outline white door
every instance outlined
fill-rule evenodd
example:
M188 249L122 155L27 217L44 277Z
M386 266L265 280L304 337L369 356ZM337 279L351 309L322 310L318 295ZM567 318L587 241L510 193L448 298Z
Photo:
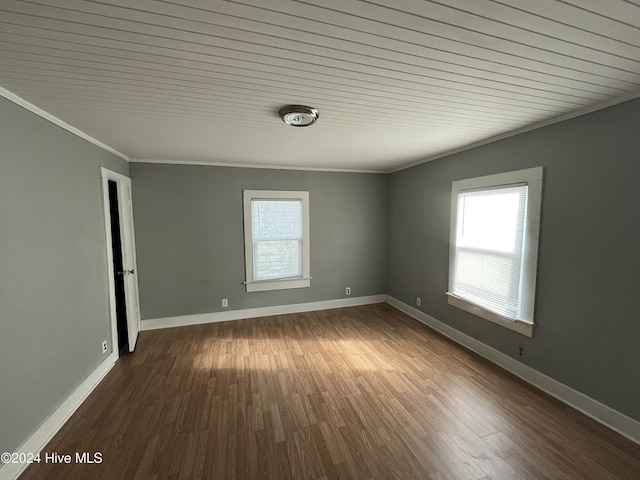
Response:
M119 185L119 196L121 200L120 205L123 262L124 266L123 270L125 287L125 294L127 315L128 337L129 351L132 352L135 348L136 342L138 337L140 325L139 298L137 276L137 269L135 253L135 243L133 215L130 179L127 178L127 182L123 182Z
M101 168L101 175L103 186L103 198L105 217L106 241L112 328L112 344L114 353L118 351L116 299L114 275L121 275L124 282L124 293L126 309L128 340L129 351L132 352L135 348L140 328L140 317L134 227L130 178L103 168ZM114 272L113 251L113 244L111 236L111 215L109 207L109 180L117 183L117 192L122 258L123 267L121 271Z

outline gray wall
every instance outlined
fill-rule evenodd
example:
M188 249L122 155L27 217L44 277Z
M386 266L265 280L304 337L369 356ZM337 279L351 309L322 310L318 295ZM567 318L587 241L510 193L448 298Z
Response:
M425 312L517 359L518 346L525 347L524 363L640 421L640 324L636 301L640 280L638 180L640 176L640 101L634 101L389 175L350 174L190 166L132 164L142 318L221 311L220 298L228 298L233 309L344 298L344 286L352 286L354 297L387 292L411 305L421 295ZM127 163L0 97L0 451L14 451L101 362L100 341L110 338L104 227L99 176L99 165L128 175ZM545 166L535 334L531 340L446 304L451 181L540 165ZM310 191L312 288L288 291L246 293L243 284L242 189L297 189Z
M390 294L413 306L418 295L423 299L421 310L457 329L517 359L518 347L523 345L525 352L522 361L537 370L640 421L640 315L637 308L640 291L640 202L638 195L640 176L640 99L444 158L393 174L390 179ZM530 339L448 305L445 293L448 283L450 195L452 181L536 166L545 166L534 338Z
M0 452L13 451L35 431L39 426L104 359L100 346L103 339L111 341L107 289L106 252L99 165L127 174L129 166L126 162L0 97L0 426Z
M142 319L221 311L221 298L229 298L229 310L345 298L344 287L352 286L352 297L387 293L387 243L388 177L384 175L295 171L199 166L131 163L141 308ZM242 283L245 279L242 189L291 190L309 190L310 197L311 288L247 293Z

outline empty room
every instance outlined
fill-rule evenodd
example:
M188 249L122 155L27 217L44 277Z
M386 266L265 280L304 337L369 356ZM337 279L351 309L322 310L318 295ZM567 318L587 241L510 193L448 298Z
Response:
M0 0L0 479L228 479L635 480L640 478L640 196L640 2L619 0Z

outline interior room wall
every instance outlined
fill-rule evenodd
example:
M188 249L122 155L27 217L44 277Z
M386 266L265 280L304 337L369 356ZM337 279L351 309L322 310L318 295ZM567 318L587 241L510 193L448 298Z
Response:
M440 321L633 418L640 420L640 326L637 297L640 292L640 222L638 188L640 176L640 100L635 100L394 173L390 178L390 241L389 294L413 307L417 296L422 298L422 307L416 307ZM534 336L530 339L449 305L445 294L448 283L451 187L453 181L537 166L544 166L544 174ZM523 356L519 357L519 346L524 348Z
M0 272L0 452L12 452L28 438L102 361L101 342L105 339L112 343L108 304L105 234L99 166L128 175L128 163L4 98L0 98Z
M107 287L106 250L99 166L132 176L142 319L222 311L220 299L229 298L230 310L345 298L344 287L352 287L352 297L388 293L411 306L420 295L423 312L640 421L640 351L636 345L640 334L636 302L640 277L638 202L640 99L387 175L128 163L11 102L0 97L0 393L0 451L14 451L104 359L99 346L104 338L111 342ZM536 308L536 330L532 340L447 305L450 186L454 180L542 165L545 169ZM310 190L312 288L248 294L245 290L242 202L242 189Z
M345 287L351 286L351 297L384 294L387 290L387 263L388 179L386 175L377 174L300 171L210 166L132 163L130 167L132 177L141 309L142 319L156 318L346 298ZM244 285L245 277L243 217L243 189L270 190L305 190L310 192L311 288L247 293ZM229 309L223 309L220 302L224 298L229 299Z

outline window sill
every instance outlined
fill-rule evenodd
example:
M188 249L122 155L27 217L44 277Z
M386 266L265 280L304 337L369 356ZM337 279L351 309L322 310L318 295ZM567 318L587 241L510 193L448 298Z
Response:
M514 320L501 315L448 292L446 292L449 304L504 327L528 337L533 337L534 324L519 320Z
M278 290L302 288L310 288L310 278L296 278L294 279L271 280L246 283L246 292L252 292Z

